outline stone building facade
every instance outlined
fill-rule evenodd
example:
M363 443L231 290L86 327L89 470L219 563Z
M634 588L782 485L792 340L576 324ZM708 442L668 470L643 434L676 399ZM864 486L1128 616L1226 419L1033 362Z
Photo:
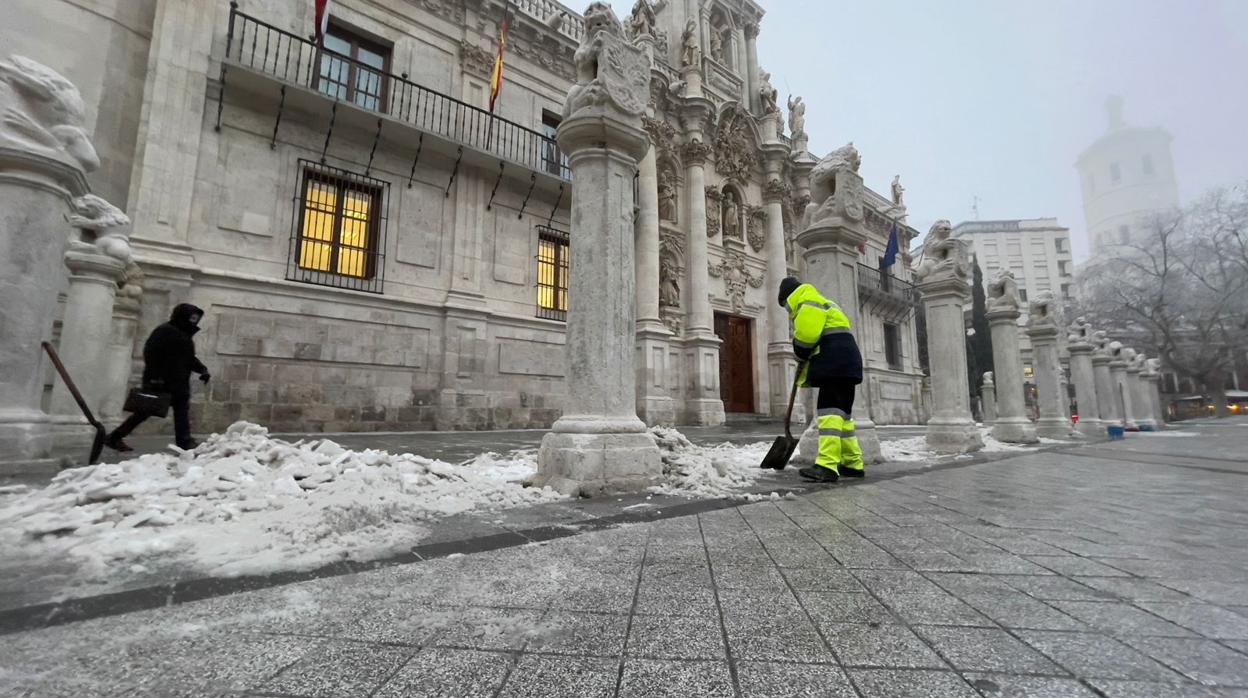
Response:
M215 379L192 403L197 429L214 431L243 418L283 431L547 428L560 414L564 389L567 283L570 171L553 138L574 73L573 56L584 28L579 14L552 0L513 0L503 89L493 115L485 110L503 0L337 0L322 48L311 38L313 3L135 0L89 3L18 0L1 35L8 46L56 69L82 88L103 166L88 182L133 219L131 242L141 271L128 285L127 304L139 298L139 323L118 340L133 336L136 374L141 340L178 302L190 301L208 310L197 344ZM775 306L774 289L781 276L803 271L793 241L816 158L806 151L803 104L791 99L786 136L776 92L758 64L756 40L764 10L749 0L641 0L624 22L632 37L651 51L651 102L646 123L653 147L635 177L638 409L648 423L719 423L730 413L774 414L784 406L793 369L785 318ZM883 275L877 267L895 220L904 251L916 233L905 224L901 188L889 196L860 192L872 238L861 248L859 337L867 360L870 410L877 423L917 422L922 414L909 256ZM104 401L105 417L118 418L119 400Z

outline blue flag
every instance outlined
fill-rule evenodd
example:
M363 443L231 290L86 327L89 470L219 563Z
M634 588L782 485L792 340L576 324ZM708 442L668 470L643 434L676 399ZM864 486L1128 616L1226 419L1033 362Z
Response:
M899 237L895 221L892 226L884 257L880 268L887 268L892 266L896 261L899 250Z

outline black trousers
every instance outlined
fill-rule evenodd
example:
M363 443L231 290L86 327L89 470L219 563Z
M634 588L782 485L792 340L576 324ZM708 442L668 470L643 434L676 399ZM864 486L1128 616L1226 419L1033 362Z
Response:
M852 410L857 384L853 379L831 379L818 386L817 403L817 409L835 408L844 412L847 416L852 414Z
M181 447L190 442L191 438L189 415L189 408L190 394L181 395L175 394L171 396L170 406L173 413L175 436L175 443ZM133 413L108 436L108 440L123 439L152 415Z

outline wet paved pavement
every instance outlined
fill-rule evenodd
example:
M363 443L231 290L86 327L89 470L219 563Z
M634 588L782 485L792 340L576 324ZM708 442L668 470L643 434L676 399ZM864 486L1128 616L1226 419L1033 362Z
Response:
M1248 501L1244 499L1248 422L1184 425L1180 435L1132 435L1127 441L1039 453L833 486L789 500L751 504L463 556L454 556L5 635L0 660L0 695L541 696L1248 696Z

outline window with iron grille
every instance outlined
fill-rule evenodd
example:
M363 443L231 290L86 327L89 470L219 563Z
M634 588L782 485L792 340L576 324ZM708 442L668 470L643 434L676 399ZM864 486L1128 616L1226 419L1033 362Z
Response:
M359 36L339 26L331 25L325 35L323 48L320 52L317 90L329 96L353 103L362 108L385 113L387 101L387 82L385 78L390 56L389 48Z
M902 370L901 332L898 324L885 322L883 325L884 346L886 358L889 369L894 370Z
M567 232L544 226L538 226L539 236L537 317L565 321L568 304L569 238Z
M300 159L299 164L300 184L295 197L290 257L288 263L287 278L295 281L378 293L382 291L389 182Z

